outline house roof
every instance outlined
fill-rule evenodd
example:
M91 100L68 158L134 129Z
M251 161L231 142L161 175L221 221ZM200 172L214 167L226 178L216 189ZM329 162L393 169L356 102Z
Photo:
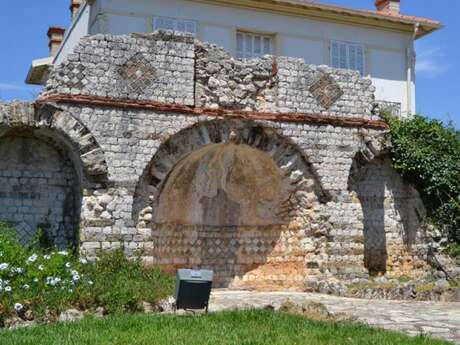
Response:
M414 32L414 27L417 26L416 38L422 37L443 27L442 22L430 19L402 14L395 14L376 10L356 9L341 6L326 4L311 0L215 0L214 2L245 6L262 9L269 9L279 12L288 12L301 15L303 14L322 19L327 19L336 21L349 22L383 28Z

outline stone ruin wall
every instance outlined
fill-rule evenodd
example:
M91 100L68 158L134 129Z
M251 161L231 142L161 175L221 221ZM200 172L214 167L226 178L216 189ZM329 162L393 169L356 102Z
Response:
M0 198L1 202L0 219L6 219L14 222L22 242L26 243L34 240L38 229L46 230L51 240L60 246L72 246L75 242L75 237L78 227L74 221L78 208L76 207L80 201L73 199L80 193L74 188L77 184L72 164L53 147L32 137L22 135L20 133L0 139L0 146Z
M0 142L14 142L18 128L41 140L40 134L43 130L61 146L60 150L40 144L53 152L54 164L62 165L61 175L70 177L65 162L72 162L75 183L68 179L59 200L71 182L81 190L81 207L57 206L68 219L79 224L78 234L81 253L93 259L102 250L123 248L129 256L141 250L145 264L158 264L170 272L179 267L211 268L216 271L217 286L303 289L316 286L326 278L348 279L386 273L391 276L421 277L430 272L425 261L427 242L421 227L424 211L417 193L393 171L387 152L387 127L373 112L374 90L370 80L361 78L357 72L307 65L300 59L267 57L251 60L236 60L217 46L195 41L191 36L162 32L124 36L99 35L84 38L68 59L52 71L46 88L32 108L26 105L3 105L0 109ZM9 176L2 177L8 189L14 187ZM0 193L1 208L11 202ZM6 214L6 218L14 223L16 219ZM42 180L52 188L52 181ZM35 166L33 159L25 163Z

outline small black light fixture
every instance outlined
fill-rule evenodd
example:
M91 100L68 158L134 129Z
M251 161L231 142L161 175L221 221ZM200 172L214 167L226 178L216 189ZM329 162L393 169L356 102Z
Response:
M209 302L213 279L213 271L207 270L178 269L176 276L176 287L175 296L176 302L175 309L196 310L205 309L206 313L208 312Z

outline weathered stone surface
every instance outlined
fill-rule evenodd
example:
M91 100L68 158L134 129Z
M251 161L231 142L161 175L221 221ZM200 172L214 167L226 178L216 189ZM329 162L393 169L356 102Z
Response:
M388 137L385 126L374 112L374 89L370 79L360 77L358 72L308 65L299 59L266 57L250 60L236 60L219 47L195 41L191 36L163 31L151 34L119 36L99 35L84 38L64 63L54 67L45 90L34 107L28 104L0 104L0 142L12 137L18 143L27 131L36 140L37 154L45 143L61 155L59 175L72 168L75 179L58 185L63 191L71 185L82 202L62 214L72 214L76 227L69 232L79 236L81 253L93 259L103 250L122 248L129 257L141 252L144 263L173 271L178 267L211 268L216 271L216 285L261 289L319 290L324 292L344 290L345 282L380 273L392 277L422 278L433 273L427 260L429 239L422 226L423 208L417 193L394 172L388 159ZM34 175L43 164L31 160L29 169L3 168L8 188L16 184L12 179L42 178ZM22 217L35 208L33 203L15 211ZM55 197L68 206L65 190ZM50 223L55 228L69 227L60 224L55 216ZM38 186L52 186L52 180L36 181ZM441 263L450 269L452 263L441 256ZM39 209L45 203L46 198L36 204ZM0 205L8 211L9 201Z
M48 81L44 95L57 93L61 94L95 96L119 99L150 100L164 103L188 105L213 109L225 108L267 112L320 114L324 116L349 117L360 117L370 119L378 119L372 113L375 89L370 79L363 79L357 71L338 70L325 66L308 65L301 59L283 57L277 58L268 56L257 59L243 60L234 59L228 52L214 45L195 41L191 35L166 31L161 31L150 34L122 36L98 35L84 38L67 60L53 70Z
M42 230L53 243L60 247L73 246L76 242L75 234L78 228L78 216L77 211L80 206L81 201L79 197L78 180L70 160L55 147L29 136L7 136L0 139L0 211L0 219L7 221L16 228L23 243L27 243L36 237L38 229Z
M83 38L73 53L51 73L45 92L52 93L58 92L76 95L93 95L97 96L144 100L151 100L168 103L176 103L193 105L194 99L193 93L194 65L194 44L192 35L168 32L165 31L147 35L134 34L129 36L97 35Z

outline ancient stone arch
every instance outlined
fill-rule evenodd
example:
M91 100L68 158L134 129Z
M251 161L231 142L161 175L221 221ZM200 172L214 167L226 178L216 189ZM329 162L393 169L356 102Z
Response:
M64 145L71 155L72 160L80 176L83 187L94 187L95 184L105 184L107 180L108 169L104 154L97 141L86 126L70 114L50 105L32 105L24 103L14 103L7 105L0 105L0 137L11 134L16 131L32 131L38 135L49 138L48 140L59 142L59 145Z
M152 229L153 248L150 253L153 262L172 270L182 266L213 269L216 274L216 284L221 286L264 285L302 287L308 269L320 269L314 265L307 267L312 255L320 251L321 241L313 241L313 233L324 225L318 219L318 206L329 199L315 173L303 154L290 140L280 135L272 128L248 121L216 120L197 124L181 131L167 140L158 150L136 188L134 217L138 222L138 229Z
M382 134L376 137L364 137L362 148L355 156L350 172L348 185L353 199L360 204L362 210L364 230L364 265L371 275L385 274L397 270L409 275L417 271L413 268L420 264L420 258L417 254L416 246L419 242L425 214L424 206L417 191L403 180L401 176L394 170L389 152L388 135Z
M9 105L0 105L0 153L2 157L0 164L0 220L10 222L17 230L22 242L29 242L36 236L38 229L42 230L49 243L62 247L75 246L78 242L78 233L83 189L101 188L107 180L107 168L103 154L95 139L84 125L68 114L50 106L33 108L30 104L14 103Z

